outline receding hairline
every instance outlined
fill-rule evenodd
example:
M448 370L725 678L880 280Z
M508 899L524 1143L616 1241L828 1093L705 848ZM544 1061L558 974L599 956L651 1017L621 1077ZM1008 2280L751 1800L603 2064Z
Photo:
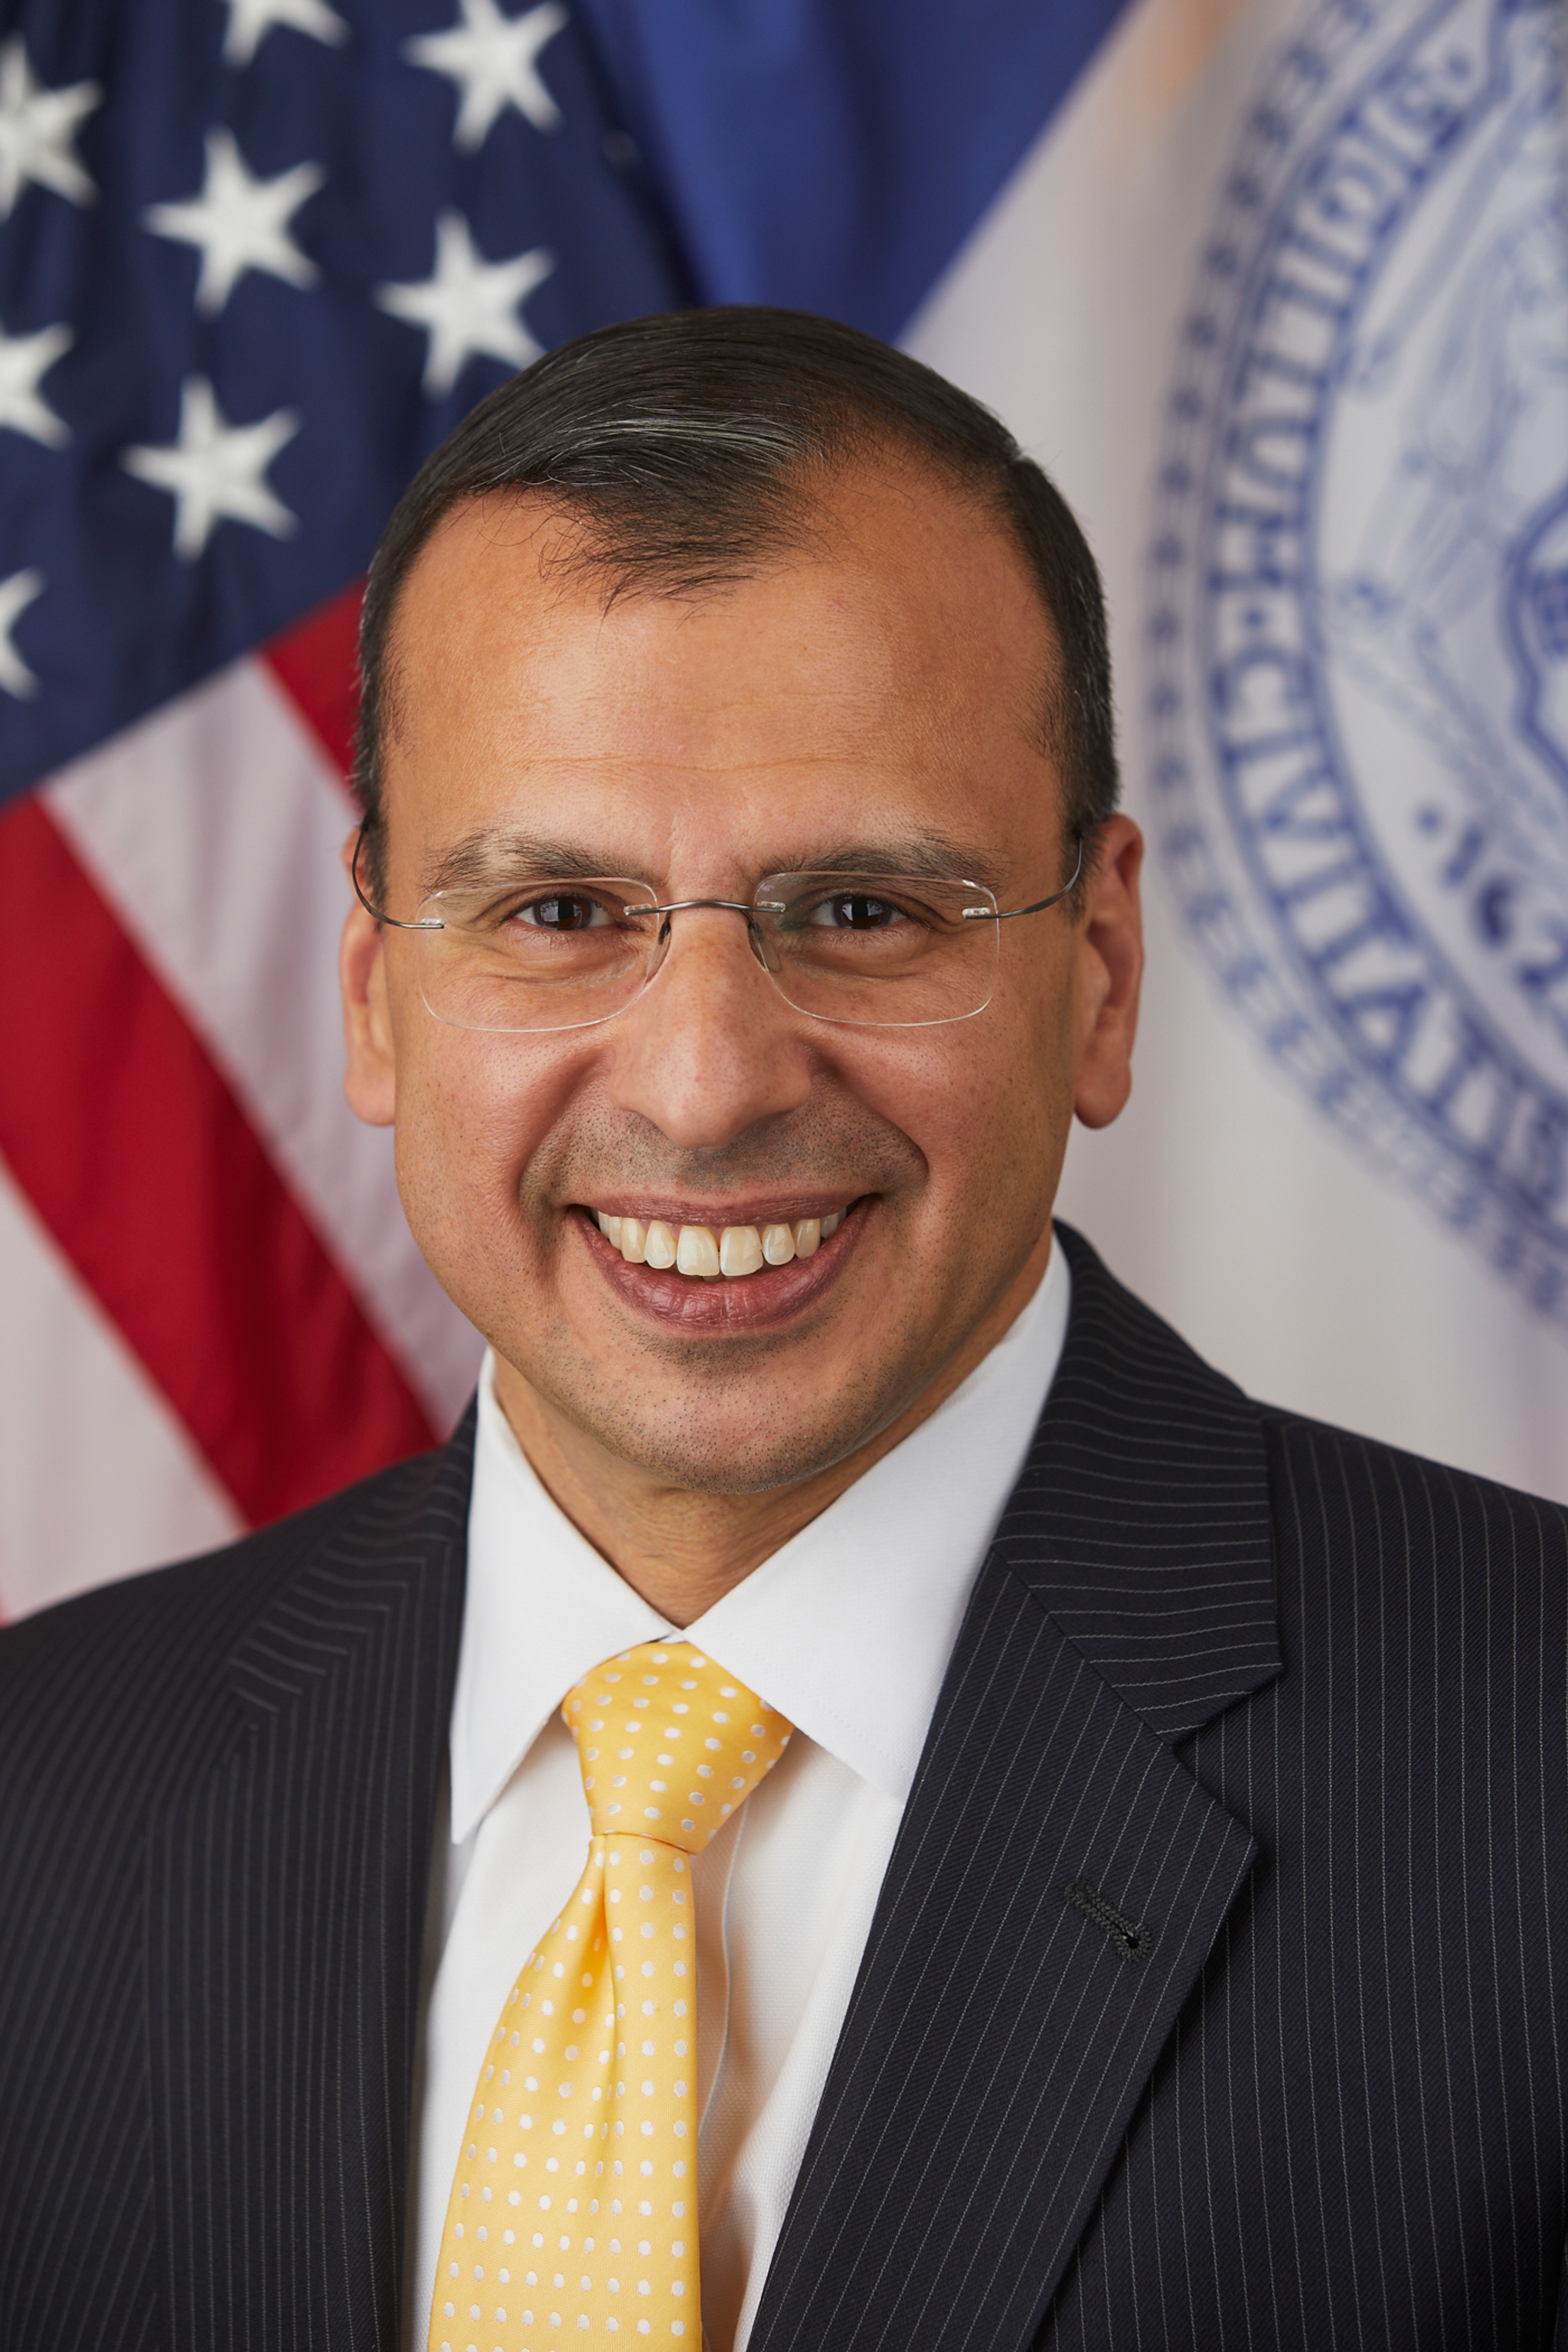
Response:
M379 682L382 743L399 739L405 708L402 620L410 588L437 544L488 511L533 519L521 544L534 547L552 531L556 541L539 562L538 576L546 586L557 583L564 599L577 584L598 585L603 614L624 602L704 602L790 568L793 562L827 557L847 533L835 524L833 491L858 476L946 492L951 504L971 511L983 533L1005 551L1045 634L1048 670L1023 719L1050 754L1056 751L1058 730L1055 704L1062 689L1065 656L1059 627L1013 519L994 488L923 444L889 429L821 457L804 457L780 476L768 509L742 545L710 562L661 563L638 546L628 551L616 516L563 486L501 483L460 490L433 521L399 579L382 628Z

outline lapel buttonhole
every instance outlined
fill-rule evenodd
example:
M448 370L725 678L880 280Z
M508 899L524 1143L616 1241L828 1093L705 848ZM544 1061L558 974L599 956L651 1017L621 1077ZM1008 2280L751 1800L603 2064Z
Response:
M1065 1900L1100 1928L1127 1962L1139 1963L1146 1959L1152 1948L1154 1937L1147 1925L1131 1919L1113 1906L1089 1879L1079 1878L1068 1883L1063 1890Z

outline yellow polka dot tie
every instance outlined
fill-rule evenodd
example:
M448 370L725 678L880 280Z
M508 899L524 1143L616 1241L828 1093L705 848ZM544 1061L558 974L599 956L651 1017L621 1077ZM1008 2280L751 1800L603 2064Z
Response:
M568 1693L562 1714L576 1742L593 1826L588 1860L576 1890L510 1991L478 2083L448 2206L430 2319L431 2352L554 2352L566 2334L594 2345L611 2336L700 2346L697 2161L695 1931L688 1857L700 1852L777 1760L792 1733L784 1719L689 1643L647 1643L606 1661Z

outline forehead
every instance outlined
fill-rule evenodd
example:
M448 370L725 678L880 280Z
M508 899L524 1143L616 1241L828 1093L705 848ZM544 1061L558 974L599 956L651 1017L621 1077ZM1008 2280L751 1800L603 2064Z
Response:
M1019 793L1049 822L1051 771L1041 747L1041 709L1054 646L1027 566L1003 529L970 499L921 469L889 466L836 482L811 508L800 544L748 577L680 596L635 588L610 595L608 575L581 563L579 529L540 499L490 498L447 517L412 570L395 620L384 761L390 845L420 856L490 827L637 842L718 828L772 860L847 830L931 826L974 836L1005 822Z

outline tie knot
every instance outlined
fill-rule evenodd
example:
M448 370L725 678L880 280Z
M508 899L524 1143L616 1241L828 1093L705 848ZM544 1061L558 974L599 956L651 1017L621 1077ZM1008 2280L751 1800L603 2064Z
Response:
M575 1741L595 1835L636 1835L695 1853L701 1850L777 1760L792 1733L784 1718L695 1647L685 1643L653 1643L620 1654L595 1668L567 1694L562 1715Z

